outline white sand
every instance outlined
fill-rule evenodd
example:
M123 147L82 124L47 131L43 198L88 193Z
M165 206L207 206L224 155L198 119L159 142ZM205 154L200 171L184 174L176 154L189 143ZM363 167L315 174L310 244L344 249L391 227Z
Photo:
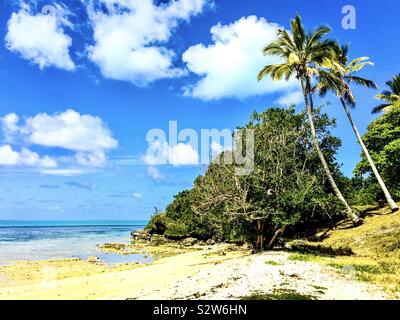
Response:
M242 251L236 252L229 251L223 246L216 246L211 249L180 254L175 256L161 259L149 265L131 270L111 270L95 274L74 276L57 280L57 278L15 285L0 285L0 299L197 299L233 299L256 292L271 293L275 289L282 289L293 290L297 293L311 295L319 299L388 299L387 295L377 287L373 285L357 281L350 271L347 275L342 275L331 268L315 263L288 260L288 253L282 252L268 252L254 255L250 255ZM274 261L280 265L265 263L268 261Z

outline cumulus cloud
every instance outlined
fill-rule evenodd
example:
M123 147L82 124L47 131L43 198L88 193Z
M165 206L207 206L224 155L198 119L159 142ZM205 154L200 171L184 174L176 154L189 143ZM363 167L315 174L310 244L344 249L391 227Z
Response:
M57 14L40 13L34 14L30 5L23 1L20 10L12 14L7 24L7 33L5 39L6 46L9 50L20 54L22 58L26 59L39 66L40 70L49 67L54 67L70 71L75 69L75 65L70 56L69 51L72 44L72 40L64 31L65 27L72 27L67 18L68 12L65 7L55 4L54 7Z
M39 156L36 152L33 152L26 148L22 148L20 152L13 150L12 146L8 145L2 145L0 148L0 165L7 166L27 166L32 167L53 168L58 166L56 160L48 156L42 156L44 157Z
M34 116L26 119L26 123L23 129L24 133L27 134L30 142L36 144L49 147L59 147L75 151L88 152L99 150L113 149L117 146L117 142L112 136L109 130L105 125L101 118L90 115L81 114L71 109L69 109L64 112L51 115L46 113L40 113Z
M192 145L183 143L178 143L170 146L167 142L161 142L156 140L149 143L149 146L145 158L145 163L152 166L156 165L169 164L176 166L195 165L199 163L199 156L197 150L194 149Z
M206 4L207 0L176 0L169 3L156 5L153 0L95 0L90 2L88 9L90 19L93 26L95 44L88 49L90 59L99 66L104 77L112 79L128 81L140 86L147 84L158 79L180 77L186 72L174 66L175 52L166 46L174 30L180 21L189 21L191 17L201 13Z
M54 114L40 113L32 117L25 117L24 122L20 124L19 117L15 114L9 114L2 118L1 122L6 136L10 140L22 140L23 143L37 145L49 148L59 148L74 152L73 159L74 163L84 166L90 166L99 167L104 166L107 162L107 152L117 147L118 143L112 136L110 131L101 118L94 116L85 114L81 114L71 109L64 112ZM21 154L24 156L25 162L50 161L45 157L38 160L36 155L23 150Z
M16 133L18 132L19 128L18 126L19 118L15 113L12 113L8 114L2 118L1 119L1 123L4 133L5 137L7 141L12 141L15 134Z
M297 86L296 81L274 81L267 79L257 83L256 76L263 66L269 64L279 63L279 58L264 56L261 49L276 38L276 32L279 27L276 23L269 23L266 19L248 15L228 25L217 24L210 29L213 43L209 45L199 44L192 46L181 56L189 71L199 76L200 80L195 83L184 87L184 95L207 100L226 98L237 98L241 99L252 96L289 90Z
M300 91L291 91L293 92L288 92L287 94L282 96L276 100L276 104L277 103L282 106L286 106L295 105L304 102L304 97L302 92Z

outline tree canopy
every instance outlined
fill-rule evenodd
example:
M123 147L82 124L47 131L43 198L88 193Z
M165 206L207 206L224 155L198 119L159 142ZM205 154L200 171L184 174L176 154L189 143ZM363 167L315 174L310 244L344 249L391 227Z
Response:
M163 213L165 222L165 235L173 238L191 236L205 239L213 237L223 241L247 241L259 249L270 246L285 229L290 233L296 228L301 229L307 226L320 223L342 215L344 208L337 200L323 175L318 156L314 150L310 130L307 124L307 115L303 112L297 114L294 108L282 109L273 108L261 113L253 113L249 121L242 129L254 129L254 170L248 175L237 175L235 163L225 164L221 161L215 161L209 165L205 173L197 178L192 189L179 193ZM332 170L337 177L341 176L335 156L340 143L339 139L333 136L330 131L336 123L326 115L320 113L316 109L315 121L323 152ZM224 157L223 152L218 157Z
M372 157L388 186L392 191L395 198L400 199L400 182L399 178L400 172L400 107L394 107L372 122L368 127L363 139L367 147L370 151ZM363 154L361 159L356 168L355 173L359 175L367 175L372 173L364 155Z

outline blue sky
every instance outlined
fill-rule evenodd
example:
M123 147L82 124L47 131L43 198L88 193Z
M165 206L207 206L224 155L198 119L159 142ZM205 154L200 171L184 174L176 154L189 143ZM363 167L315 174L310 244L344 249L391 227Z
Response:
M1 120L0 163L0 219L147 219L155 207L164 208L178 191L188 188L205 167L193 161L193 151L183 145L168 149L179 160L165 165L154 164L145 157L148 146L145 134L154 127L168 130L168 121L177 121L178 129L191 128L198 132L202 129L232 129L246 122L252 111L261 111L271 106L282 106L287 102L300 102L297 83L255 83L255 73L262 65L273 61L260 55L260 48L273 38L277 25L288 27L289 21L297 12L301 14L307 28L326 23L334 29L331 36L351 45L351 58L368 55L376 66L363 70L363 75L376 81L381 89L387 80L400 71L400 63L395 53L400 50L400 36L396 30L400 5L397 1L315 1L283 0L279 1L183 0L174 1L96 0L26 1L3 1L0 5L0 114ZM339 158L344 173L350 176L359 158L360 151L345 115L334 97L328 96L327 100L333 103L325 110L339 121L335 132L342 140ZM376 91L357 88L358 105L353 115L362 133L373 118L370 114ZM350 3L356 10L356 30L342 29L342 7Z

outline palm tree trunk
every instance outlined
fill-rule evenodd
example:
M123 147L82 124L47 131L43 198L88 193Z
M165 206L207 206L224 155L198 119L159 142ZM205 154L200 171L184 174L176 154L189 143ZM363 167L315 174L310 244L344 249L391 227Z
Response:
M340 97L341 102L349 120L357 138L368 161L377 180L381 188L392 211L393 212L400 210L398 206L391 196L387 188L376 167L373 160L370 155L368 150L363 141L361 135L360 135L358 130L352 119L351 114L343 98L344 97Z
M338 188L320 147L314 124L313 117L313 102L310 94L310 101L311 105L309 104L308 95L309 90L305 88L304 80L301 78L301 84L303 93L310 126L313 139L313 143L321 162L322 166L335 194L345 207L347 216L350 218L355 225L363 224L363 220L356 215L351 208ZM307 82L307 88L309 85Z

